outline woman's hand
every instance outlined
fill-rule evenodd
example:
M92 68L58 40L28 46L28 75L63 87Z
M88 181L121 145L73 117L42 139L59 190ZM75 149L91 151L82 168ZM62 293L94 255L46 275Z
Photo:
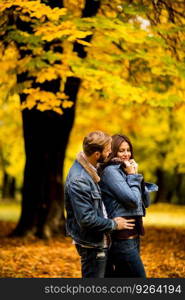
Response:
M135 174L139 173L138 172L138 165L134 159L131 159L130 162L134 168L135 170Z
M124 167L124 170L128 175L133 174L137 174L137 165L135 161L133 160L129 160L131 161L124 161L124 163L126 167Z

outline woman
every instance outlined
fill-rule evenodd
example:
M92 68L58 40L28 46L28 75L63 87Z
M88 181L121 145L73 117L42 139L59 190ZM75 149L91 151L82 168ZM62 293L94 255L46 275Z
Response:
M134 159L132 145L127 136L117 134L112 137L112 152L108 162L104 165L102 169L100 186L102 191L102 196L109 218L114 218L120 216L130 220L130 227L128 224L128 229L112 232L112 243L109 251L106 275L106 277L140 277L145 278L146 276L145 270L140 255L140 240L139 236L144 234L144 230L142 218L145 214L145 208L149 206L149 192L157 190L157 186L155 184L145 183L141 174L138 174L138 166Z

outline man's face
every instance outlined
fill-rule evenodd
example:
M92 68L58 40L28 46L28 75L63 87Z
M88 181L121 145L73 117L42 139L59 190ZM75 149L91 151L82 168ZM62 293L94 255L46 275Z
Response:
M103 151L102 152L101 154L100 152L100 156L97 162L101 163L105 162L111 152L111 142L105 146Z

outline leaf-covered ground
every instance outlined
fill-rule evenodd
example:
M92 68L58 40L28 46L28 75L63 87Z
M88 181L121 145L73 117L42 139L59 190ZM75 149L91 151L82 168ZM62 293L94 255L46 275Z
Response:
M0 221L0 277L6 277L21 278L25 277L30 278L42 278L46 277L53 278L77 278L81 277L80 270L80 265L79 258L73 245L70 238L56 238L48 241L44 241L33 238L26 238L22 239L18 238L9 238L5 236L15 227L15 222L10 222ZM152 227L146 226L146 233L142 240L142 245L141 249L143 261L147 272L147 277L158 278L162 278L185 277L185 268L184 264L185 254L184 244L185 238L185 231L181 228L175 228L171 227L163 228Z

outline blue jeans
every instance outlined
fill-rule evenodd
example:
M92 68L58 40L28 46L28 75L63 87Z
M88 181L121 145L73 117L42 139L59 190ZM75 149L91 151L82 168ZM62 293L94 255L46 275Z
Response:
M140 241L138 237L133 239L113 240L112 243L110 250L109 248L108 257L105 277L128 278L146 278L146 274L145 271L140 255L139 250L140 252L140 244L139 246Z
M106 265L107 259L107 249L87 248L83 247L78 244L74 245L76 246L77 251L81 258L81 263L82 277L85 278L104 278Z

